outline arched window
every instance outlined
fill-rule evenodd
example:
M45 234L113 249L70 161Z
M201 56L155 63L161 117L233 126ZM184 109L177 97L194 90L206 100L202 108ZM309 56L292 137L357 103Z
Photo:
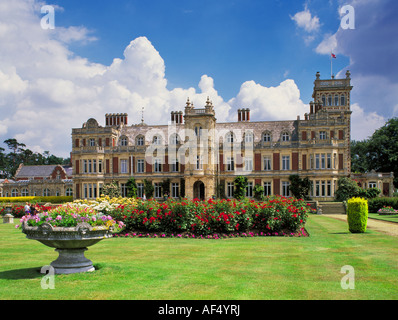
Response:
M262 141L265 142L270 142L271 140L271 133L269 132L265 132L264 134L263 132Z
M73 189L71 188L67 188L66 191L65 195L66 193L66 196L73 196Z
M195 135L198 137L202 135L202 127L200 126L195 126L194 132L195 130Z
M226 138L226 142L229 143L233 143L234 141L234 136L232 132L228 132L230 133L227 133Z
M246 130L244 139L245 143L253 143L254 140L254 136L252 132L251 131L247 131Z
M332 96L330 93L328 96L328 106L332 106Z
M161 143L161 137L159 136L154 136L153 139L153 144L156 145L160 145Z
M43 196L50 196L50 190L47 188L43 190Z
M180 141L180 139L178 135L179 134L173 134L170 138L169 144L172 145L178 145Z
M322 95L322 102L323 106L326 106L326 96L324 95Z
M16 189L12 189L11 196L12 197L18 197L18 190Z
M339 105L339 95L337 94L335 94L334 101L334 105L337 106Z
M290 141L290 134L287 132L283 132L282 135L282 141L285 142Z
M345 94L341 94L340 101L341 99L340 104L341 106L345 106L346 105L346 101Z
M144 146L144 137L142 136L138 136L136 139L136 145L139 146Z
M28 189L24 188L23 190L22 188L21 195L23 197L29 196Z
M124 136L122 138L121 136L120 142L120 146L128 146L128 138Z

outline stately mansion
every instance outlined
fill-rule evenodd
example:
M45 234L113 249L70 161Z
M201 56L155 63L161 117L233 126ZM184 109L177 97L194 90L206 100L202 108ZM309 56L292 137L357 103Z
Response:
M168 196L207 199L213 196L233 197L235 177L243 175L249 180L245 196L253 198L255 185L263 185L265 195L276 195L291 196L289 176L295 174L308 178L314 183L311 197L319 201L333 200L336 191L338 178L350 176L358 181L361 186L366 188L377 187L386 195L393 195L393 173L373 173L351 175L350 142L351 112L350 108L351 80L349 70L345 78L322 80L318 71L315 79L313 93L308 112L294 120L278 121L263 121L259 119L251 119L250 108L238 109L235 122L219 123L216 118L216 109L209 97L202 108L196 108L188 98L184 111L172 111L168 123L161 125L147 125L141 116L137 114L133 125L128 125L128 114L105 114L105 125L101 125L92 117L79 128L72 129L72 144L71 161L73 168L72 179L47 179L41 179L41 183L51 182L53 192L48 188L36 186L31 192L50 194L60 189L64 193L73 194L75 198L95 198L100 196L103 185L114 182L118 184L123 196L127 195L126 183L132 176L136 180L139 198L144 196L145 182L153 185L155 198L163 198L167 188ZM27 185L30 178L26 177L12 183L0 183L0 193L20 195L24 192L19 186L29 193Z
M215 195L234 196L234 178L240 175L248 177L247 197L252 197L254 185L264 186L265 195L290 195L289 176L296 173L313 181L312 197L320 201L333 199L339 177L351 176L350 143L351 112L350 108L351 78L348 70L345 79L322 80L316 73L313 93L308 112L301 118L284 121L263 121L251 119L249 108L238 109L236 122L218 123L216 117L216 109L209 97L202 108L196 108L188 99L184 111L171 112L170 121L163 125L147 125L139 115L134 120L136 124L128 125L128 114L106 114L104 127L91 117L81 128L72 129L72 154L74 194L75 198L94 198L100 195L103 184L114 182L119 185L123 195L127 194L126 182L133 176L137 184L139 198L144 195L144 180L154 185L154 198L162 198L164 194L164 182L168 184L171 197L184 196L190 198L207 199ZM370 173L356 177L364 188L377 187L386 195L391 195L393 191L392 174Z

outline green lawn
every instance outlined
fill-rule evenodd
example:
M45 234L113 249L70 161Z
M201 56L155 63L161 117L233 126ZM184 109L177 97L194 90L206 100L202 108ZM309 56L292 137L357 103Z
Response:
M396 215L380 215L377 213L370 213L368 214L369 218L385 221L398 223L398 214Z
M43 266L48 264L57 257L57 253L36 241L29 240L11 225L0 225L0 299L138 299L142 300L161 299L226 300L303 299L337 300L344 299L398 299L398 238L371 231L364 234L349 234L346 223L326 216L311 215L306 227L312 236L308 238L293 238L269 237L214 240L178 239L127 239L115 238L103 241L88 249L86 256L93 261L98 270L92 273L55 276L55 289L41 289L42 275L37 271ZM355 290L342 290L340 283L343 275L340 271L344 265L351 265L355 271Z

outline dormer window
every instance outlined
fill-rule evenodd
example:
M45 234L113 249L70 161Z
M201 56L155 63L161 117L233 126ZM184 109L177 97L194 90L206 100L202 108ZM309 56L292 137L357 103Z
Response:
M282 141L285 142L290 141L290 136L288 132L284 132L282 135Z
M153 140L153 144L156 145L160 145L161 143L161 138L158 136L154 136Z
M271 134L268 132L267 132L263 134L263 142L270 142L271 140Z
M144 146L144 138L143 136L139 136L136 141L137 141L137 146Z
M128 141L127 137L122 137L120 140L120 146L128 146Z

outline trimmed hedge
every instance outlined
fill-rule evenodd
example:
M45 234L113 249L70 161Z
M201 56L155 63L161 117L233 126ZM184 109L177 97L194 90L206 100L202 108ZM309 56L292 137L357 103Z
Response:
M386 197L380 197L382 198L378 198L370 199L368 202L369 212L373 213L377 213L379 209L383 208L384 206L388 207L389 206L395 209L396 210L398 210L398 197L392 197L394 198Z
M368 200L361 198L352 198L347 201L347 217L349 228L350 233L362 233L366 232L368 216Z
M51 196L47 197L43 196L30 196L26 197L0 197L0 203L18 203L33 202L48 203L59 204L73 201L73 196Z

